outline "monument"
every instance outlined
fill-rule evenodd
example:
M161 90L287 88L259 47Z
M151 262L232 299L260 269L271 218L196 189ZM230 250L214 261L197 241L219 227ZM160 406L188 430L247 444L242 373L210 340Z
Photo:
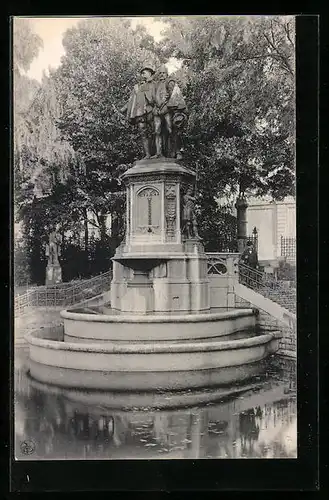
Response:
M113 258L113 275L110 290L104 294L102 304L96 296L95 302L70 308L60 313L64 321L63 331L58 333L31 333L26 337L29 344L31 376L38 380L62 386L117 391L115 397L118 402L118 391L178 391L176 400L183 400L180 391L221 385L244 379L260 371L259 362L277 349L281 334L277 332L256 333L257 313L252 307L239 308L235 305L234 284L239 280L234 264L238 254L227 256L226 265L221 265L220 289L211 288L208 272L208 259L198 232L196 216L196 173L181 162L182 156L181 128L187 120L187 107L178 85L162 66L157 70L148 62L141 69L142 82L134 86L128 103L121 109L127 113L128 122L139 128L145 157L137 162L120 176L126 191L126 233ZM159 404L158 393L153 393L152 400ZM218 397L217 388L212 397Z
M46 246L46 256L48 257L48 261L46 269L46 285L52 285L57 284L62 282L62 271L59 259L61 255L61 246L62 240L60 235L58 226L52 226L50 231L48 244Z
M143 83L134 87L129 102L123 109L127 111L128 122L139 125L145 154L145 158L139 161L122 175L122 180L126 186L126 233L124 241L118 248L113 259L113 278L111 290L111 303L113 308L122 311L129 312L202 311L210 308L209 295L209 281L207 277L207 257L198 234L194 207L196 199L192 194L195 189L196 173L177 162L182 157L177 145L179 141L178 121L181 127L187 116L186 104L177 83L168 74L166 68L162 65L156 73L151 64L147 63L141 70ZM178 120L181 115L185 117Z

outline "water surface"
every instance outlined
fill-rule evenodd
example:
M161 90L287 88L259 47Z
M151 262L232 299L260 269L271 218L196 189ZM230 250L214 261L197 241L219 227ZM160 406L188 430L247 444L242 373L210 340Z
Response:
M265 373L242 383L234 394L236 387L226 387L226 397L191 407L160 409L147 406L143 397L143 406L139 406L139 395L134 395L134 405L113 409L105 402L109 400L105 392L69 390L41 384L28 376L28 351L26 347L18 347L15 353L15 455L18 460L91 459L162 459L277 458L297 458L297 424L295 364L293 360L285 360L275 357L267 362ZM170 406L171 393L164 394ZM112 393L112 400L120 396ZM126 398L131 402L131 394Z

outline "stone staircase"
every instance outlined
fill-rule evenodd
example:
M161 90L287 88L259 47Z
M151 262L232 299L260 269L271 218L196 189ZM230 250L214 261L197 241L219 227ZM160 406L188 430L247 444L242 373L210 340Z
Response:
M253 307L259 310L258 322L262 329L267 330L280 329L284 336L280 340L278 353L290 357L296 357L297 342L296 303L296 289L288 287L281 283L274 280L269 280L267 275L244 265L240 263L239 268L239 281L235 286L236 307Z
M251 289L272 301L278 304L292 313L296 314L296 288L288 286L283 282L278 281L270 277L267 274L249 267L244 264L239 264L239 282L245 286Z

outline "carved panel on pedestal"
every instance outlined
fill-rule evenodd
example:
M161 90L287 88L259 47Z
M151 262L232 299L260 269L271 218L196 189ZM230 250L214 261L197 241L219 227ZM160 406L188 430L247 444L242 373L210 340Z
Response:
M166 184L165 189L165 208L166 230L166 240L172 241L176 239L176 224L177 212L176 207L177 203L176 196L176 184Z
M136 210L133 215L135 222L135 232L142 234L152 233L155 234L159 233L161 222L161 198L158 189L151 187L143 187L137 192L136 199Z

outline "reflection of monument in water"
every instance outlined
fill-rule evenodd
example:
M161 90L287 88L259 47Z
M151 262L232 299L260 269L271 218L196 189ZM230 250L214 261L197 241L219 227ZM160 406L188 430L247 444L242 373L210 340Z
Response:
M162 68L157 79L149 63L140 71L143 81L134 87L126 108L128 120L139 127L146 158L138 161L121 176L126 189L126 234L113 259L113 276L110 293L110 304L69 309L60 313L64 319L64 334L47 339L41 334L28 334L32 376L42 381L74 387L96 388L97 374L101 374L102 388L121 390L150 390L156 388L181 390L187 387L200 388L223 384L221 369L252 366L278 349L278 334L271 332L255 336L256 314L251 308L235 309L234 283L238 278L233 266L238 262L238 255L227 256L226 272L229 276L220 301L212 297L207 270L207 257L196 225L196 172L179 161L182 151L177 149L179 128L186 119L186 105L178 87ZM151 152L151 142L155 135L155 150ZM235 372L232 380L244 374ZM235 332L241 332L240 338L234 338ZM210 307L216 301L216 309Z
M106 396L102 393L76 391L44 385L30 379L27 384L18 383L16 394L16 407L21 409L16 417L23 420L17 424L20 430L18 439L29 437L38 443L37 456L48 458L74 457L119 459L128 457L145 458L224 458L286 456L291 456L292 448L284 442L291 419L296 419L296 402L292 400L284 400L284 387L265 387L258 393L244 392L242 398L227 398L208 407L175 409L163 411L141 410L122 411L106 405Z
M79 457L82 445L87 444L86 451L105 451L110 444L113 433L113 418L101 412L92 416L87 413L76 410L68 413L66 404L61 396L52 394L37 390L32 387L28 397L21 393L17 392L15 407L16 428L17 425L20 433L16 435L16 441L28 437L32 438L37 445L36 454L41 457L54 456L60 455L65 456L69 447L69 454ZM31 418L24 418L27 408Z
M254 408L252 408L239 414L239 426L241 449L241 455L252 455L254 448L254 442L258 440L259 434L259 427L256 422L256 412Z

